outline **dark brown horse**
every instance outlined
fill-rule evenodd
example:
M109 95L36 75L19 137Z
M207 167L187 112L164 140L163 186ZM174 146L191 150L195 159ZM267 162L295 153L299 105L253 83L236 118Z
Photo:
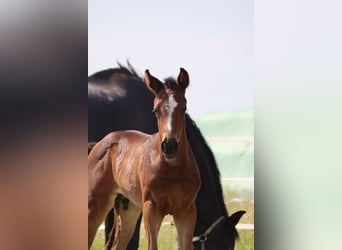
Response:
M153 95L147 88L144 82L129 64L129 69L120 65L120 67L101 71L89 77L88 82L88 141L98 141L111 131L133 129L140 130L147 133L155 133L157 130L157 121L152 113L153 105ZM244 212L240 211L228 217L228 215L222 194L222 188L220 182L220 174L216 164L214 156L203 137L200 131L188 114L186 114L186 126L187 138L197 161L201 176L202 182L201 187L196 200L197 218L194 236L199 236L207 232L204 242L206 249L221 250L234 249L235 240L238 235L235 226ZM109 236L113 223L113 211L106 220L106 240L110 249L113 242ZM135 233L127 249L134 250L138 249L140 221L136 227ZM194 245L196 249L201 249L201 241L195 241ZM213 225L214 229L208 230Z
M135 130L112 132L94 146L88 157L88 179L89 183L88 196L88 246L90 247L99 226L112 207L117 195L121 194L130 200L131 205L125 213L119 214L121 219L121 229L119 239L118 249L126 249L129 240L133 234L136 223L142 209L145 229L147 236L149 250L157 250L157 237L163 218L168 214L173 215L178 235L180 250L193 249L192 240L196 222L196 211L195 200L200 187L201 181L196 161L186 137L185 113L186 107L185 91L189 83L189 75L182 67L176 82L168 81L164 84L154 77L146 69L145 76L147 86L154 94L154 110L158 123L158 133L150 135Z

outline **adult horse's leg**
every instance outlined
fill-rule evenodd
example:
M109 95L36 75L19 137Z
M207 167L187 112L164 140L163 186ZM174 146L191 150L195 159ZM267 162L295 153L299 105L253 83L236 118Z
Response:
M110 243L113 239L114 236L112 232L114 229L113 227L114 223L114 219L115 217L113 209L112 208L106 217L105 222L105 241L108 245L108 241L111 246L111 243Z
M111 249L111 247L116 236L115 237L116 226L115 226L117 222L113 222L119 220L118 215L115 215L114 213L114 209L111 209L107 215L106 219L105 220L105 246L104 250Z
M147 236L148 246L148 250L157 250L157 242L158 234L163 218L158 212L155 206L152 201L145 201L143 205L143 216L145 231Z
M177 231L179 242L179 246L178 244L179 249L184 250L189 250L193 249L192 239L193 237L195 226L197 214L195 205L193 204L187 209L182 210L177 213L173 215L175 224Z

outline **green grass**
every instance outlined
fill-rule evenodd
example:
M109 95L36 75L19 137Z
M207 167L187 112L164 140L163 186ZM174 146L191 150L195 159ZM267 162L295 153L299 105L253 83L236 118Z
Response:
M98 230L92 246L91 249L92 250L102 250L104 246L105 238L104 234L104 230Z
M165 225L163 224L160 229L158 243L158 248L162 250L176 250L176 230L175 226L171 225ZM235 250L250 250L254 249L254 230L239 230L239 238L236 242ZM98 230L93 246L92 245L91 250L99 250L103 249L104 243L104 231ZM140 231L140 236L139 249L147 249L147 244L145 232L142 224ZM251 220L254 221L254 213L250 210L241 218L241 222L247 223ZM249 209L248 206L242 206L240 205L238 209L231 209L232 213L238 210L242 209L246 210ZM172 220L171 216L165 217L164 223Z
M236 241L236 243L235 250L253 250L254 248L254 231L250 230L239 230L239 240Z
M166 216L164 219L163 223L159 232L158 247L158 249L169 250L175 250L176 234L176 229L174 225L171 225L172 220L172 216ZM142 224L140 231L140 236L139 249L147 249L147 241L145 231Z
M174 250L176 245L176 230L174 225L169 225L173 218L170 216L166 216L161 227L159 234L158 244L158 248L162 250ZM243 210L248 211L243 216L240 221L240 223L249 223L254 224L254 203L248 201L234 202L228 200L228 204L229 215L239 210ZM250 250L254 249L254 230L239 230L239 239L236 243L235 250ZM103 249L104 241L104 232L100 230L97 233L97 234L91 250L99 250ZM140 236L139 249L147 249L146 241L146 237L144 229L142 224L140 231ZM225 194L225 196L229 196L229 194Z

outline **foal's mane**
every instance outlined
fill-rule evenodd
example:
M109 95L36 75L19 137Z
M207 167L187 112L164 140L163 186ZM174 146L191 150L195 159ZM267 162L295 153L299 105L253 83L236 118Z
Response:
M173 90L175 90L177 88L177 84L175 79L171 77L169 77L164 80L165 81L164 86L165 84L166 88Z

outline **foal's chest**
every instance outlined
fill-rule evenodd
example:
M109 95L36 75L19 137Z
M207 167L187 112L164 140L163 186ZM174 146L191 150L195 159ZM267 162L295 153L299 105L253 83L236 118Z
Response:
M184 209L184 206L188 206L192 202L195 200L198 189L198 185L194 182L190 178L185 176L182 176L178 178L174 178L170 179L166 177L164 178L159 178L154 180L149 187L148 192L151 199L158 205L160 212L164 215L168 214L172 214L179 209Z

